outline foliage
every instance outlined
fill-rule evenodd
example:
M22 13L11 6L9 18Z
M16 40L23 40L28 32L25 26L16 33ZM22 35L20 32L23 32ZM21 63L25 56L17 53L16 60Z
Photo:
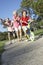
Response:
M8 39L7 32L0 32L0 41L7 40Z
M33 34L38 35L43 35L43 29L39 29L33 32L35 33Z
M0 52L1 54L4 50L4 46L6 41L0 41Z
M8 32L0 32L0 41L7 40L8 40ZM13 39L13 35L11 33L11 39ZM15 38L16 38L16 37L15 36Z
M29 7L33 8L37 14L43 17L43 0L22 0L21 4L21 8L24 8L29 9Z
M0 41L0 65L2 65L1 54L2 56L2 54L5 50L4 51L4 46L6 41Z

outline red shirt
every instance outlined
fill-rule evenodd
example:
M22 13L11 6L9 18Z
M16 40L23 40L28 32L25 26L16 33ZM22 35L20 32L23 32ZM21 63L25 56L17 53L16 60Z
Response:
M28 24L27 23L30 18L29 16L24 17L26 18L23 17L21 18L22 22L22 26L27 26Z

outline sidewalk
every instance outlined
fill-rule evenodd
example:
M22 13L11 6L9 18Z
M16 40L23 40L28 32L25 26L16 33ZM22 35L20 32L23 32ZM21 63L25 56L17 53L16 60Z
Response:
M30 42L22 41L21 42L13 41L16 42L12 44L5 48L6 50L2 55L2 60L3 64L1 65L43 65L43 37L33 42L29 41Z

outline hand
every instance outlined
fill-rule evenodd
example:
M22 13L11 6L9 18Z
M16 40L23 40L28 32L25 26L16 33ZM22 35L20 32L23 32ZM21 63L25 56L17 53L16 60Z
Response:
M33 19L29 19L28 21L33 22L34 20Z

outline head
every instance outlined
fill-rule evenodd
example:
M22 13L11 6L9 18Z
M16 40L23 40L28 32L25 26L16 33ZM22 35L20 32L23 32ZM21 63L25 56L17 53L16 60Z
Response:
M8 22L9 20L9 18L4 19Z
M11 22L9 18L6 18L5 21L5 23L7 23L11 24Z
M25 10L22 11L22 16L25 17L27 16L27 11Z
M17 11L14 11L13 14L15 17L19 15L18 14Z

